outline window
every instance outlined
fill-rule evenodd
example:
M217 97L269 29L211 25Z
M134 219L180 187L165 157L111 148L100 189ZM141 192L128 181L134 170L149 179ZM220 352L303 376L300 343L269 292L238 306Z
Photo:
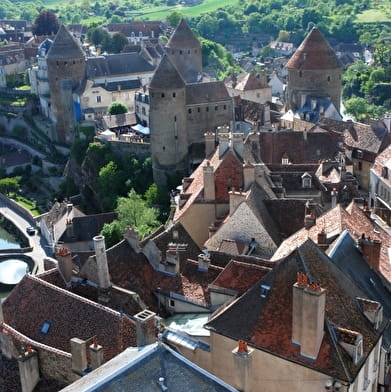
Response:
M181 50L179 52L181 56L183 53L183 51Z
M330 83L331 78L329 75L327 78L328 83L329 81Z
M311 177L309 176L303 176L302 179L302 188L311 188Z
M129 93L125 93L124 96L125 100L129 100Z
M255 94L257 95L257 98L260 98L260 93Z
M299 77L302 77L302 71L300 69L299 73Z
M223 108L225 111L227 109L227 105L224 105Z
M161 98L164 98L165 96L165 94L163 93L161 93Z
M361 171L362 171L362 162L358 162L358 170Z
M174 93L172 95L174 99L176 96L176 92L172 92Z
M206 107L206 112L209 112L209 107Z
M218 109L218 106L215 106L215 111L219 110Z
M142 107L142 115L146 115L146 112L145 107Z
M99 94L97 97L96 95L96 101L97 103L101 103L102 102L102 98Z
M191 50L188 50L188 54L192 53L191 52Z
M170 299L169 302L169 306L171 307L175 307L175 301L172 299Z
M199 114L201 110L198 106L197 111Z
M387 167L383 167L382 169L382 173L381 174L383 178L387 179L388 177L388 169Z
M192 109L190 107L188 110L188 114L191 114L192 113Z

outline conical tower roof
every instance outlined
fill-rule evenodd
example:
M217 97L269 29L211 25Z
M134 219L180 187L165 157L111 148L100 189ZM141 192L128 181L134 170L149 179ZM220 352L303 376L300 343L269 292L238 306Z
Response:
M65 27L64 25L61 25L54 40L52 45L47 54L47 58L58 59L67 59L80 58L85 56L79 44L71 34Z
M185 20L182 19L167 43L166 47L172 49L192 48L196 46L200 46L199 40L197 39Z
M318 29L314 27L301 44L285 66L288 68L293 68L306 70L327 69L343 68L335 53Z
M150 88L161 89L170 89L181 88L185 87L185 83L183 79L177 69L170 60L168 56L164 55L156 71L155 72L150 84Z

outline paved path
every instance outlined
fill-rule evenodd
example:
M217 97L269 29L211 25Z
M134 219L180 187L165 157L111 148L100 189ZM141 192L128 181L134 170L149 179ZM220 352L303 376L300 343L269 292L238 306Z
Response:
M31 236L26 233L26 228L32 226L31 222L27 219L17 210L13 209L11 205L7 205L4 201L0 200L0 212L4 217L13 222L18 229L26 236L33 250L32 252L28 252L23 254L31 257L35 263L35 273L44 272L44 265L43 261L50 253L49 245L44 237L39 234L37 229L35 234ZM10 249L10 255L13 251Z

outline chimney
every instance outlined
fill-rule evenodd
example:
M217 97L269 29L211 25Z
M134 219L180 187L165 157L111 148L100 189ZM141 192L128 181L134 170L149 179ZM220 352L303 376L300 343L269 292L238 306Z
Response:
M233 356L234 364L234 382L233 386L239 390L245 392L252 392L252 378L253 380L252 371L252 365L253 349L249 347L245 341L239 340L238 345L232 352Z
M69 219L66 219L66 234L69 239L73 239L74 237L74 231L73 220L71 218L67 218Z
M215 200L215 190L214 171L214 167L209 163L211 162L207 161L206 166L203 166L203 171L204 193L204 199L207 200Z
M243 143L244 134L240 132L234 132L236 133L231 133L232 145L235 152L242 158L243 158L244 148L244 141Z
M223 154L227 151L230 146L230 136L228 127L219 127L218 130L218 139L219 157L221 158Z
M111 285L110 280L106 253L104 236L100 235L93 237L95 252L97 268L98 276L98 283L100 289L107 290Z
M27 350L23 354L18 357L18 363L20 379L22 390L22 392L32 392L40 379L39 371L38 356L36 351L31 348L31 346L27 346Z
M143 346L149 344L151 344L156 341L157 330L156 325L156 313L146 309L133 316L136 322L136 332L137 346Z
M193 180L193 178L188 177L184 177L182 180L182 192L185 192L186 190L192 182Z
M87 362L86 342L78 338L72 338L70 342L71 343L72 365L72 370L78 374L82 374L87 368L88 363Z
M179 253L177 250L173 249L168 249L166 252L166 258L167 266L169 270L168 272L174 273L175 274L179 274L180 270L180 266Z
M96 336L93 338L93 342L89 347L89 351L91 366L93 370L97 369L99 367L103 364L104 360L104 353L103 348L102 346L98 344L98 340Z
M333 187L333 190L331 192L331 208L335 208L337 206L337 202L338 192L335 187L334 189Z
M229 194L229 215L231 216L236 209L242 201L246 199L246 193L245 193L240 190L241 191L237 192L233 189L232 191L228 192Z
M207 272L209 268L210 264L210 258L209 254L206 254L202 253L198 255L198 271L205 272Z
M296 344L300 346L300 355L307 358L315 360L317 358L324 334L324 324L326 295L326 291L317 284L308 282L308 278L306 274L299 272L297 275L297 281L293 286L292 311L292 343Z
M251 185L255 182L255 167L252 165L248 163L244 163L246 164L243 164L243 170L244 186L244 190L246 190L247 191Z
M362 251L364 259L367 261L371 268L375 270L375 271L379 271L380 266L380 262L381 246L382 242L379 240L373 240L372 241L370 237L366 238L364 232L359 240L359 245Z
M124 236L128 243L131 247L136 253L140 253L141 249L139 245L139 241L138 234L133 228L128 226L125 230Z
M309 229L316 224L316 216L314 212L309 213L311 214L306 214L304 220L304 225L305 229Z
M327 235L324 229L322 229L322 231L318 233L317 240L317 244L318 242L319 247L324 248L326 245L327 247Z
M215 150L215 133L211 132L206 132L205 134L204 132L205 144L205 157L208 158Z
M70 251L66 248L60 248L56 254L56 258L58 262L58 269L61 275L67 286L71 285L70 284L73 273L73 266L72 255Z

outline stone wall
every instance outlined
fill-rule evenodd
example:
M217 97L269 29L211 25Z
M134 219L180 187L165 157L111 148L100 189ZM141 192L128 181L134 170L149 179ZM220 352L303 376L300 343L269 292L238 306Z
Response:
M112 152L117 155L133 155L140 159L143 159L151 156L150 143L133 143L121 141L108 141L104 143L109 145Z

